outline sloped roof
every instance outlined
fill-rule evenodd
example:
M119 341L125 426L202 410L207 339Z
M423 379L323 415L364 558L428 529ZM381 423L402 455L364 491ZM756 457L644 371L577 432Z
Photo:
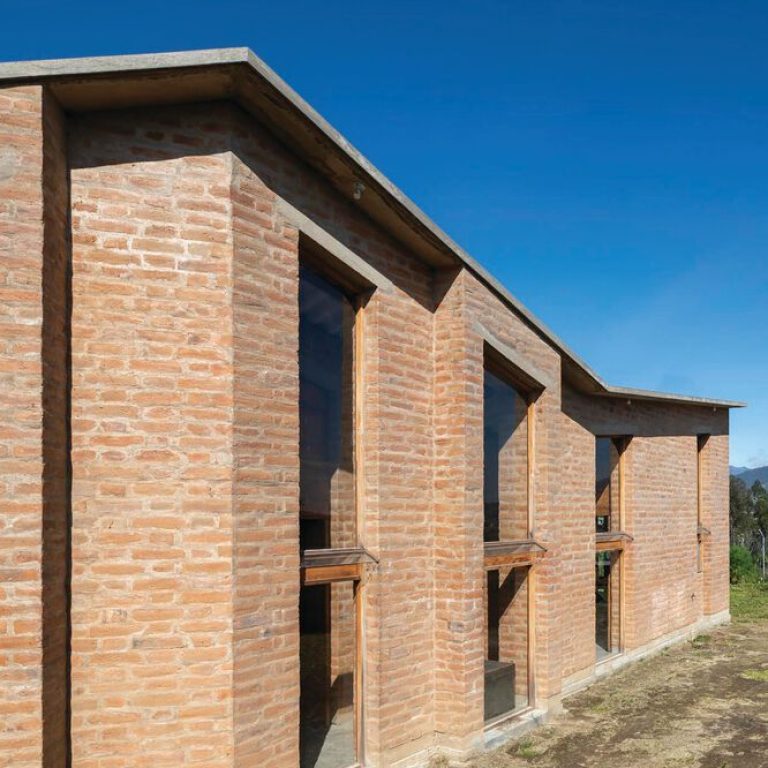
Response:
M228 98L254 114L282 140L328 179L336 188L428 264L436 268L464 266L495 293L562 356L564 377L578 389L600 396L727 408L744 406L739 402L610 386L505 287L442 230L303 99L247 47L198 51L0 63L0 87L20 83L47 83L65 109L74 112L147 105L169 104Z

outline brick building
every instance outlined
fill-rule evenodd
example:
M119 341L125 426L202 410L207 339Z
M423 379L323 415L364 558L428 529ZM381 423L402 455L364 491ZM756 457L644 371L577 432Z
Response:
M498 741L557 707L563 696L643 654L728 619L728 417L734 403L610 387L251 53L237 50L0 65L0 292L2 296L0 581L0 765L21 768L152 766L367 768L424 766L436 752L458 757Z

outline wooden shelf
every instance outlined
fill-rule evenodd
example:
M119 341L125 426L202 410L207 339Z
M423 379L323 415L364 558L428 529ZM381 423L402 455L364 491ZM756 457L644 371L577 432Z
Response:
M502 541L494 542L484 542L484 565L486 569L508 566L513 567L522 567L530 565L545 555L547 549L532 539L527 540Z
M302 554L300 567L301 575L301 583L306 585L330 583L341 581L361 581L365 564L378 562L364 548L348 548L342 549L305 550Z
M606 551L623 550L627 544L633 541L633 537L629 534L619 531L609 531L609 532L596 533L595 544L596 551Z

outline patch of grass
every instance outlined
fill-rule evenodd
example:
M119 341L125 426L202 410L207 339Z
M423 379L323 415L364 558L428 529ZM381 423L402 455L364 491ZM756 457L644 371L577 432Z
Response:
M663 765L663 768L686 768L695 764L696 758L692 756L685 756L683 757L677 757L666 760Z
M768 669L762 669L758 670L747 670L741 673L740 676L745 679L762 682L768 682Z
M527 760L533 759L540 754L534 745L533 739L529 737L525 737L518 742L517 754L521 757Z
M693 639L691 643L694 648L700 648L705 647L710 644L712 639L710 635L699 635Z
M731 586L731 614L734 619L749 621L755 621L768 620L768 583L754 582L756 583L739 583Z

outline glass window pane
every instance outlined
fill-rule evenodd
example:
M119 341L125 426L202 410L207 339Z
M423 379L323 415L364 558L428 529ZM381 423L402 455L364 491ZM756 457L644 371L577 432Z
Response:
M620 571L618 567L619 552L610 551L596 552L596 577L595 600L596 609L595 628L596 650L598 660L606 657L619 650L620 611L619 588Z
M619 460L619 453L613 439L609 437L597 437L595 447L595 466L596 532L606 532L612 530L612 525L616 522L613 518L618 510L619 474L618 464Z
M513 387L486 369L484 376L484 541L515 540L527 538L528 496L527 403Z
M300 768L345 768L355 763L355 732L354 677L356 650L356 618L354 588L352 581L331 584L302 586L300 595Z
M353 436L354 432L353 354L354 308L342 291L313 271L302 266L300 272L299 303L300 467L300 542L302 550L356 546Z
M486 721L525 708L528 704L528 591L527 568L491 570L487 574L486 605L486 644L484 706Z

